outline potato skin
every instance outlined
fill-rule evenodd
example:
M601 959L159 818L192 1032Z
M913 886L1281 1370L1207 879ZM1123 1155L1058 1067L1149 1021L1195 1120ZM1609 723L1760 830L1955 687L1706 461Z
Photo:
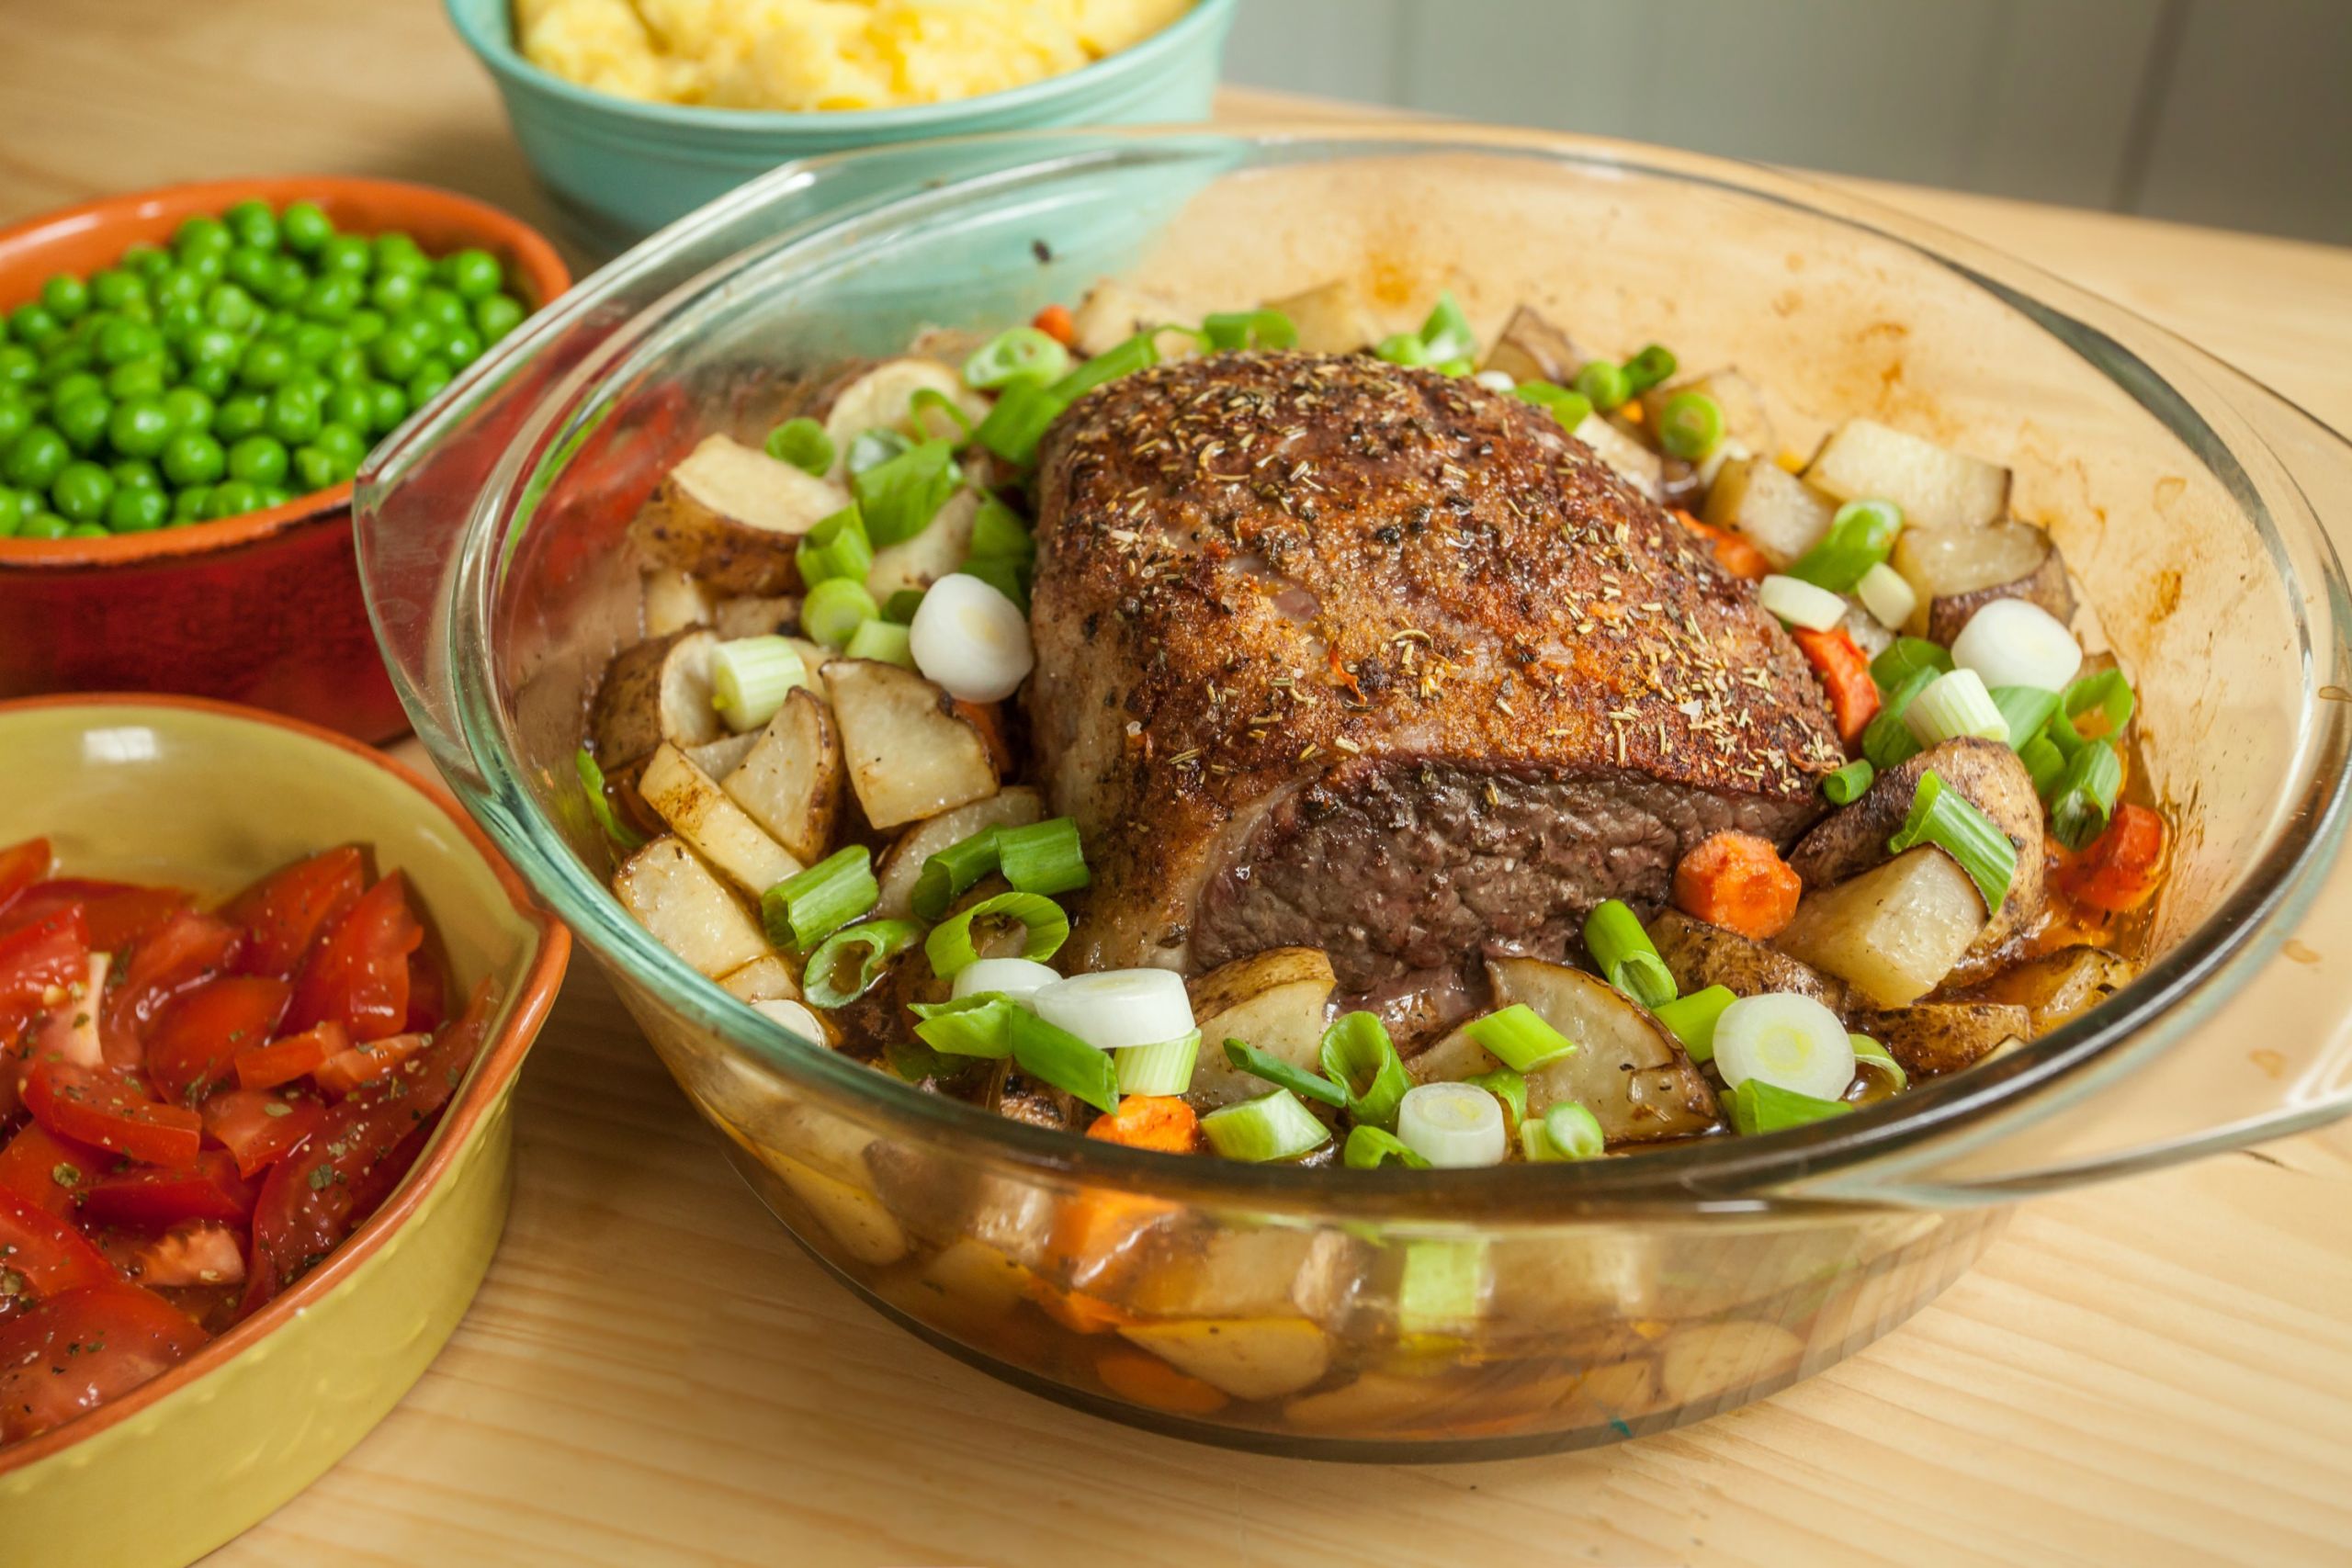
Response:
M2104 1002L2135 977L2137 968L2130 960L2101 949L2076 945L2007 966L1976 987L1976 997L1988 1001L2016 1004L2026 1009L2031 1020L2033 1037L2037 1039Z
M775 595L797 592L801 586L796 554L798 538L737 523L704 504L673 479L667 479L629 527L632 536L647 553L663 564L688 572L713 591L727 594Z
M2025 577L1961 594L1936 597L1929 603L1927 633L1928 639L1948 647L1980 609L1997 599L2023 599L2048 612L2063 625L2070 622L2075 604L2064 558L2057 547L2045 536L2046 549L2041 565Z
M1649 924L1648 932L1683 995L1718 984L1743 997L1785 991L1812 998L1845 1018L1860 1005L1845 983L1768 945L1669 908Z
M1914 1079L1941 1076L1974 1064L2009 1039L2030 1040L2033 1031L2027 1009L2008 1002L1922 1002L1905 1009L1885 1010L1849 1020L1849 1025L1879 1041Z
M699 627L684 627L667 636L647 639L617 651L609 661L591 705L589 730L597 760L609 779L651 754L664 740L662 700L663 669L673 649L688 637L708 634Z

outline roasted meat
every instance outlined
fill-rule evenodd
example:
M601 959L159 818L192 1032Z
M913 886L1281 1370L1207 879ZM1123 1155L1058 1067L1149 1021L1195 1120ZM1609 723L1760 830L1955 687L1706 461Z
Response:
M1785 844L1819 815L1817 780L1843 760L1820 690L1786 634L1685 528L1628 489L1541 409L1469 381L1357 356L1228 353L1136 372L1083 398L1049 432L1040 466L1031 720L1056 809L1077 817L1096 876L1070 955L1079 968L1158 964L1192 973L1264 948L1305 944L1329 952L1344 994L1439 1021L1462 1010L1484 955L1572 956L1584 914L1604 897L1656 908L1682 849L1718 829L1739 828Z

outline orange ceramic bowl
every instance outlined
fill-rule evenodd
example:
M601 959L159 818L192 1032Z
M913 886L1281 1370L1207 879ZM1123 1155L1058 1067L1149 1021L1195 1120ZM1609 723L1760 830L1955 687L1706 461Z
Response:
M346 482L262 512L137 535L50 541L0 539L0 697L106 689L185 694L252 704L375 742L408 728L378 653L357 583L350 532L351 485ZM51 274L85 274L113 264L133 243L164 243L181 220L256 197L278 208L302 198L319 203L339 229L364 234L405 230L432 255L475 245L498 256L526 304L535 310L568 288L569 272L547 240L519 220L473 199L413 184L337 176L288 176L183 185L87 203L0 230L0 310L28 302Z

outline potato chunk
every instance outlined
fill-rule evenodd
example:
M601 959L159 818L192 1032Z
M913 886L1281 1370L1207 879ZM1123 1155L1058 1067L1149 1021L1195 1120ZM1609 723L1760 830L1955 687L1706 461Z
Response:
M1517 307L1484 359L1482 368L1499 371L1511 377L1515 382L1542 381L1565 387L1570 385L1589 356L1562 330L1528 305Z
M1720 1114L1713 1090L1676 1038L1645 1010L1597 977L1566 966L1529 959L1493 960L1488 966L1499 1006L1524 1003L1579 1048L1563 1060L1528 1074L1528 1112L1536 1116L1555 1101L1574 1100L1592 1110L1611 1145L1692 1135L1716 1126Z
M1301 1390L1322 1379L1331 1361L1331 1342L1325 1330L1303 1317L1269 1317L1185 1321L1134 1325L1119 1331L1128 1341L1239 1400L1277 1398Z
M960 439L963 432L936 405L925 408L918 423L912 401L918 391L935 391L976 423L987 414L987 400L965 386L957 370L937 360L915 356L903 356L882 361L843 386L832 399L824 419L825 432L834 444L835 460L830 478L842 485L847 482L845 463L849 448L858 436L876 430L888 430L905 436Z
M880 890L876 914L882 919L907 919L912 914L912 893L926 859L990 827L1028 827L1044 817L1043 796L1035 788L1015 784L978 801L942 813L909 829L882 854L876 870Z
M656 752L639 781L639 790L649 807L702 855L754 897L803 869L802 863L773 840L712 781L673 747L666 744Z
M685 750L722 739L727 732L712 704L710 657L718 640L708 631L690 628L624 648L610 660L591 706L589 728L597 760L609 777L651 753L665 741Z
M1949 646L1980 608L1998 598L2021 598L2036 604L2064 624L2073 616L2074 600L2062 557L2042 529L2017 521L1964 530L1906 529L1898 541L1890 564L1916 589L1918 602L1905 629Z
M1203 1111L1266 1092L1266 1081L1232 1066L1223 1052L1226 1038L1237 1038L1295 1066L1317 1071L1320 1043L1336 977L1327 955L1317 948L1292 947L1271 950L1227 963L1191 982L1190 992L1203 1043L1187 1099Z
M1805 894L1791 924L1776 940L1780 947L1801 961L1847 981L1871 1001L1886 1008L1907 1007L1939 984L1973 943L1988 921L1984 899L1965 872L1941 850L1923 844L1840 884Z
M615 892L626 909L663 946L708 977L727 976L772 953L762 929L730 890L678 838L662 837L640 848L621 867L615 876Z
M654 560L691 574L718 592L770 594L795 588L799 581L795 555L799 537L824 517L850 504L847 491L720 434L707 437L676 466L631 526L631 535Z
M1811 549L1826 533L1837 509L1837 502L1764 457L1728 459L1721 468L1708 493L1703 519L1713 525L1733 529L1750 541L1775 570L1782 570Z
M844 771L837 729L827 704L807 688L797 688L733 767L720 777L725 794L791 855L806 864L822 858L831 848L842 803Z
M1953 452L1925 439L1868 419L1853 419L1830 436L1805 472L1804 479L1840 502L1874 497L1892 501L1903 509L1906 525L1936 529L1959 529L1986 526L2003 518L2007 509L2011 478L2008 468Z
M1369 302L1361 285L1354 278L1342 278L1266 303L1266 308L1281 311L1290 319L1298 334L1297 349L1306 353L1347 354L1373 345L1381 335Z
M995 793L999 781L995 762L980 732L937 685L910 671L876 660L834 660L822 671L840 731L851 784L871 826L882 829L925 818Z

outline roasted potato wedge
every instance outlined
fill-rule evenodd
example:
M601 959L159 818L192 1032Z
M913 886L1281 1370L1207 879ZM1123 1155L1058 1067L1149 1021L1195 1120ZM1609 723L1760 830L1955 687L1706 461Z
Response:
M1645 1010L1604 982L1580 970L1529 958L1490 960L1488 966L1498 1006L1524 1003L1579 1047L1571 1056L1528 1075L1528 1113L1538 1116L1554 1100L1575 1100L1593 1110L1611 1145L1691 1135L1717 1126L1721 1116L1713 1091L1676 1038Z
M698 581L686 572L672 568L650 570L642 575L642 616L647 637L664 637L693 627L712 625L715 610L709 594Z
M1886 842L1901 827L1909 813L1920 777L1929 771L1984 813L2018 849L2017 871L2000 911L1984 925L1971 951L1988 953L2039 919L2045 899L2043 854L2044 814L2031 778L2016 753L2002 742L1970 737L1942 742L1879 776L1861 798L1832 813L1798 842L1788 860L1809 890L1834 886L1887 860Z
M1684 392L1698 392L1713 399L1724 415L1724 441L1745 448L1751 454L1766 454L1777 450L1777 436L1759 387L1736 368L1726 368L1650 389L1642 400L1650 430L1660 429L1658 420L1668 399Z
M957 572L969 554L979 497L975 491L963 489L943 505L930 525L915 536L875 552L865 585L878 604L888 603L893 593L907 590L924 591L944 577Z
M1223 1228L1209 1233L1195 1248L1184 1248L1137 1271L1117 1302L1143 1317L1165 1319L1226 1318L1287 1315L1295 1311L1334 1328L1356 1295L1370 1267L1373 1248L1342 1232L1268 1226L1260 1228Z
M908 919L912 913L911 897L925 859L989 827L1024 827L1041 820L1045 813L1041 792L1030 786L1015 784L980 800L942 813L907 830L881 855L876 871L880 890L876 914L882 919Z
M1566 333L1530 306L1517 306L1484 359L1481 368L1510 374L1515 382L1543 381L1568 387L1589 357Z
M1265 1081L1232 1066L1224 1053L1224 1040L1235 1037L1294 1065L1316 1071L1336 977L1327 954L1317 948L1290 947L1274 949L1225 964L1189 983L1194 1016L1202 1033L1201 1049L1187 1098L1200 1110L1210 1109L1265 1092Z
M1976 995L1984 1000L2021 1006L2027 1010L2030 1026L2030 1039L2041 1037L2107 1000L2136 976L2136 968L2130 960L2098 948L2075 946L2016 964L1976 987Z
M1856 1030L1879 1041L1915 1080L1957 1071L1984 1058L2009 1040L2031 1038L2032 1025L2029 1010L2016 1004L1981 1001L1922 1003L1855 1020Z
M1806 480L1840 502L1880 497L1901 506L1907 525L1934 529L1963 529L1991 525L2007 514L2011 480L2008 468L1954 452L1920 437L1869 419L1852 419L1828 437L1804 474Z
M1348 354L1371 346L1381 337L1375 315L1362 287L1354 278L1342 278L1266 303L1266 308L1280 310L1291 319L1298 335L1297 348L1304 353Z
M829 705L806 687L789 692L784 705L729 771L719 776L724 793L795 859L811 864L831 849L842 804L844 769L840 741Z
M804 869L802 862L770 837L729 795L674 747L666 744L656 751L637 784L646 804L696 852L753 897Z
M1948 646L1982 606L1997 599L2018 598L2035 604L2064 624L2070 620L2075 605L2063 557L2043 529L2022 522L2006 522L1969 530L1906 529L1898 541L1891 563L1917 591L1919 600L1905 629Z
M1648 933L1683 995L1719 984L1741 997L1784 991L1812 998L1843 1016L1854 1010L1857 1001L1848 985L1765 943L1668 908L1649 924Z
M707 437L670 474L631 526L631 535L655 561L690 573L720 593L774 594L799 585L795 553L799 537L827 515L850 504L847 491L722 434Z
M736 595L715 604L710 623L721 640L780 634L786 628L798 628L803 597L797 594L776 595ZM812 671L822 660L821 657L808 666Z
M615 874L615 894L632 916L668 950L714 980L773 954L760 925L719 878L677 837L662 837L639 849Z
M911 401L919 391L937 391L975 423L987 414L987 400L965 386L956 369L938 360L915 356L902 356L881 361L842 386L832 397L823 417L824 428L835 449L835 462L829 478L841 484L847 484L845 464L849 448L858 436L875 430L888 430L911 438L932 437L961 440L963 432L936 406L923 410L919 426Z
M1942 850L1923 844L1842 883L1804 895L1793 919L1775 941L1785 953L1852 986L1863 998L1883 1008L1905 1008L1939 984L1973 943L1988 920L1984 900L1967 874Z
M1572 434L1646 499L1657 500L1663 492L1664 458L1595 412L1581 422Z
M719 978L720 987L747 1004L780 1000L799 1000L803 995L790 965L780 956L770 952L728 973Z
M760 739L757 732L738 735L728 735L719 739L696 746L682 749L689 761L709 777L718 781L738 767Z
M609 779L650 754L666 741L685 749L721 739L727 732L713 705L709 660L718 639L707 630L691 629L636 644L616 653L607 665L592 705L588 728L595 754Z
M1765 457L1729 459L1721 466L1708 492L1703 517L1711 525L1734 530L1753 544L1775 570L1783 570L1819 542L1833 521L1838 503Z
M1090 357L1108 351L1148 327L1162 327L1186 320L1186 313L1166 299L1106 278L1092 288L1072 314L1077 351ZM1155 342L1163 359L1187 358L1198 354L1198 344L1185 333L1167 332L1157 334Z
M1331 1340L1323 1327L1303 1317L1272 1317L1189 1320L1133 1325L1119 1330L1124 1338L1239 1400L1277 1398L1301 1390L1321 1380L1331 1362Z
M913 672L882 661L836 659L821 670L838 725L850 783L871 826L880 830L929 817L996 793L999 782L997 767L985 739L942 689Z

